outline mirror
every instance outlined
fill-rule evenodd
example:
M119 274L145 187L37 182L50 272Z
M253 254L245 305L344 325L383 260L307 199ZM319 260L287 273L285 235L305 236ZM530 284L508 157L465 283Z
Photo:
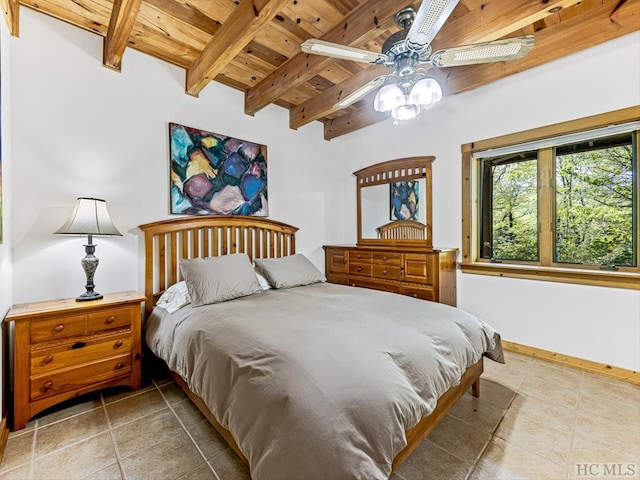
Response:
M403 245L412 244L432 248L431 233L431 164L435 157L413 157L380 163L355 172L357 179L358 231L358 245Z
M425 199L426 179L422 178L416 181L392 183L378 185L368 186L361 189L361 204L362 238L369 239L381 238L378 228L391 222L401 220L413 220L426 225L426 203ZM394 197L395 202L391 203Z

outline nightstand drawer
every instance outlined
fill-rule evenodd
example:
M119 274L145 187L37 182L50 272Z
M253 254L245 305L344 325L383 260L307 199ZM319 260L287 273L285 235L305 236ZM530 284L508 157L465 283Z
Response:
M120 307L122 308L107 309L88 314L87 328L88 332L97 332L117 328L125 327L130 325L132 321L132 309L128 307Z
M85 333L85 315L74 315L72 316L59 316L54 318L36 321L33 321L30 326L30 338L32 343L51 340L73 336L81 335Z
M86 364L83 366L55 371L48 374L32 377L30 383L30 398L32 401L52 396L69 391L79 389L88 385L124 375L128 375L131 371L131 354L126 354L117 357L113 357L103 361Z
M50 371L91 362L92 360L110 357L114 355L129 353L131 350L131 332L121 333L121 334L105 336L89 339L85 341L81 338L75 342L70 342L66 344L44 349L36 349L31 352L31 371L32 376L37 376Z

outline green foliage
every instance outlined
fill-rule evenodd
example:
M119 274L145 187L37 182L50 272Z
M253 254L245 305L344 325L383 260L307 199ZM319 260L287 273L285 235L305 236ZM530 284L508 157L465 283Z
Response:
M634 247L639 242L634 233L634 178L634 156L631 134L557 148L555 167L555 243L554 260L559 263L594 265L636 265L637 257ZM484 224L492 231L483 233L483 240L492 258L499 260L537 261L539 253L538 236L538 217L537 160L530 155L521 159L488 159L491 177L490 190L491 206L483 205Z
M537 211L537 159L497 165L493 167L492 218L493 237L492 254L493 259L503 259L529 261L534 261L538 260Z
M630 265L634 264L633 245L633 156L631 144L607 148L603 148L557 156L556 163L556 261L563 263L576 263L596 265Z

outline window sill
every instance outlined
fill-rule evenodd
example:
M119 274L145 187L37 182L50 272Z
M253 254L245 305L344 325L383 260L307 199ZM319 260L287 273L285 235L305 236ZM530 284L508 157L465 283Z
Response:
M486 263L482 262L459 263L459 267L463 273L497 276L511 278L518 278L598 286L640 290L640 273L603 271L563 268L553 268L549 267Z

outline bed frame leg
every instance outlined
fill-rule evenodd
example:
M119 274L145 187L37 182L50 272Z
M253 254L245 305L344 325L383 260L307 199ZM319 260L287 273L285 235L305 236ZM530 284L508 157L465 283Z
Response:
M480 379L478 378L472 385L472 395L477 398L479 398L480 394Z

